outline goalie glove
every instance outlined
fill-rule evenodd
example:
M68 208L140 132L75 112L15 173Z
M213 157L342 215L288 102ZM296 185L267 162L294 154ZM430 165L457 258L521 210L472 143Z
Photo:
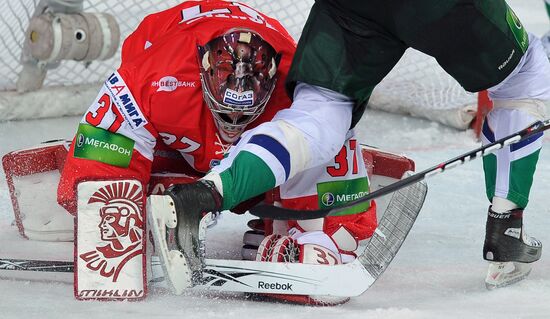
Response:
M276 262L299 263L325 265L329 266L341 264L342 260L336 245L328 235L321 231L301 232L293 227L289 232L290 236L286 236L275 234L267 236L260 244L256 258L256 261L267 262ZM312 305L332 306L344 303L350 300L346 297L293 295L277 294L265 294L266 297L292 303Z
M243 234L243 246L241 250L242 259L255 261L258 249L266 235L278 234L283 235L288 235L288 223L284 220L275 220L253 219L248 221L247 225L250 229Z

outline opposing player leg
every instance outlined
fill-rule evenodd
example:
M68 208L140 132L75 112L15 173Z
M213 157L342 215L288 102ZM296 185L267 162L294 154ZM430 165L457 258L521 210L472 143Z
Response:
M349 128L352 110L352 102L345 96L322 88L303 84L296 90L295 101L291 108L279 112L273 121L264 123L253 129L244 133L236 146L232 148L228 156L219 165L214 167L205 178L213 181L218 189L223 195L223 209L229 209L247 199L263 193L283 183L305 169L317 166L327 161L337 153L344 141ZM323 139L313 138L319 136Z
M442 66L469 91L477 91L487 89L495 107L488 116L483 128L483 143L487 144L526 127L530 124L545 117L544 100L550 100L550 65L539 40L526 32L518 18L503 0L490 1L475 1L473 6L455 6L442 18L429 25L423 31L442 39L441 43L433 43L424 40L426 35L407 35L417 47L436 57ZM486 282L488 288L500 287L525 278L530 270L527 264L540 259L541 243L525 234L523 227L523 211L527 204L542 140L542 133L522 142L505 148L492 155L484 156L484 166L487 194L491 204L487 218L486 237L483 251L485 259L491 262ZM447 46L445 51L439 50L443 44Z
M533 138L525 143L503 149L484 158L484 165L487 194L492 203L489 209L486 227L486 235L483 250L483 258L491 262L486 280L487 288L493 288L504 286L520 280L527 276L531 268L529 264L539 259L542 247L540 242L533 238L526 235L523 225L523 211L527 204L537 161L542 143L542 134ZM544 106L531 101L533 107L530 115L525 108L520 109L520 105L527 106L527 101L500 101L495 101L496 108L489 113L484 125L482 139L484 143L488 143L504 135L521 129L544 116ZM510 108L503 107L510 102Z
M361 117L373 89L398 61L406 48L405 44L375 22L368 20L343 19L336 11L340 9L325 1L317 1L313 6L299 43L287 81L287 89L294 94L291 108L280 111L271 122L262 124L246 133L228 157L205 178L214 180L224 199L224 208L229 208L241 201L280 185L299 172L326 163L332 159L343 145L347 131L355 125Z
M484 158L485 177L488 197L492 202L487 218L486 235L483 252L484 258L490 262L485 284L489 289L502 287L524 279L531 272L531 263L540 258L542 245L540 241L526 235L523 225L523 211L527 205L530 191L542 143L542 133L522 143L505 148L492 155ZM488 116L483 129L483 143L489 143L494 139L521 129L535 121L546 118L545 101L550 100L550 65L540 42L536 37L529 35L529 46L517 67L505 80L489 90L489 94L494 102L494 108Z

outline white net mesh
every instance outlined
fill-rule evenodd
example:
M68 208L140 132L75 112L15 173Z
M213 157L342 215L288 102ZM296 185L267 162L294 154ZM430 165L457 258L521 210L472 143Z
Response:
M0 80L0 90L14 90L18 75L22 68L20 60L26 28L35 8L40 0L2 0L0 4L0 30L9 30L9 32L0 32L0 40L3 44L0 48L0 74L4 75ZM121 35L124 39L139 23L147 14L165 9L181 2L176 0L157 0L135 1L105 0L84 0L84 12L106 12L115 16L120 26ZM59 67L48 71L44 84L46 86L83 84L101 82L114 69L118 66L118 53L117 56L105 61L95 61L87 63L72 61L62 61Z
M439 66L434 58L413 49L408 49L399 62L375 89L369 103L369 107L395 113L401 113L430 119L454 127L466 129L477 111L477 94L467 92L450 76Z
M463 106L475 104L475 96L467 93L436 64L435 60L413 50L405 56L374 92L370 107L425 117L434 117L438 121L457 126L455 122L461 122L464 115ZM22 68L20 61L25 32L28 22L40 0L1 0L0 5L0 58L0 91L13 91L19 74ZM136 27L143 17L153 12L164 10L181 2L177 0L134 0L130 1L110 0L83 0L84 12L104 12L112 14L119 22L122 40ZM119 53L107 61L95 61L87 63L72 61L62 61L58 67L48 71L44 84L45 87L85 85L101 83L108 74L119 65ZM244 2L261 11L280 20L280 21L297 40L314 0L293 1L289 0L266 1L262 0L245 0ZM6 115L0 112L0 120L8 118L24 118L25 115ZM441 119L449 115L443 115L440 111L452 109L451 119ZM2 99L0 95L0 110L2 107ZM6 104L16 104L11 101Z

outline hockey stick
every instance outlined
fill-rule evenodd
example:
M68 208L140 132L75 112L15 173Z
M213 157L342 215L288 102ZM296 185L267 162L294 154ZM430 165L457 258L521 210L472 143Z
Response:
M510 135L444 162L379 189L358 199L337 207L309 211L295 210L269 205L259 205L250 209L249 212L253 215L264 218L283 220L292 220L315 219L335 215L351 207L391 193L449 169L463 164L472 160L495 152L509 145L524 141L532 137L536 137L544 131L550 128L550 119L546 119L548 120L535 122L528 127L516 133Z
M16 259L0 259L0 270L32 271L47 272L73 272L74 266L72 261L60 261L38 260Z
M296 263L271 263L251 261L212 259L205 258L207 225L211 223L212 213L206 214L200 221L198 227L187 223L188 231L191 235L183 239L190 242L179 246L188 248L179 251L177 247L169 247L166 230L175 228L180 221L173 220L175 212L169 196L152 195L149 199L149 224L165 276L166 284L175 294L181 294L186 289L206 289L210 290L255 293L272 293L298 295L326 295L351 297L362 294L376 281L387 268L399 250L413 225L420 211L427 192L426 182L419 182L399 190L394 193L381 219L375 232L357 258L353 262L341 265L331 266Z

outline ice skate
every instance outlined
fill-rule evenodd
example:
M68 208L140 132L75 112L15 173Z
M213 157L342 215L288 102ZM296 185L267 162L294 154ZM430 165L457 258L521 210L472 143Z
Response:
M486 288L490 290L497 288L501 288L506 286L511 285L524 279L531 273L532 263L510 262L490 262L489 264L487 276L485 280Z
M519 209L510 210L503 213L496 213L489 207L486 229L486 236L483 251L484 259L490 261L488 272L485 282L488 289L498 288L510 285L519 281L527 277L531 271L532 263L540 259L542 248L542 243L533 237L527 236L524 231L522 222L523 210Z
M148 209L150 225L154 240L168 284L175 294L181 294L187 288L200 281L202 266L201 260L203 253L198 237L200 221L204 213L221 209L221 196L210 181L199 181L194 183L174 185L166 190L164 196L150 196L151 207Z

